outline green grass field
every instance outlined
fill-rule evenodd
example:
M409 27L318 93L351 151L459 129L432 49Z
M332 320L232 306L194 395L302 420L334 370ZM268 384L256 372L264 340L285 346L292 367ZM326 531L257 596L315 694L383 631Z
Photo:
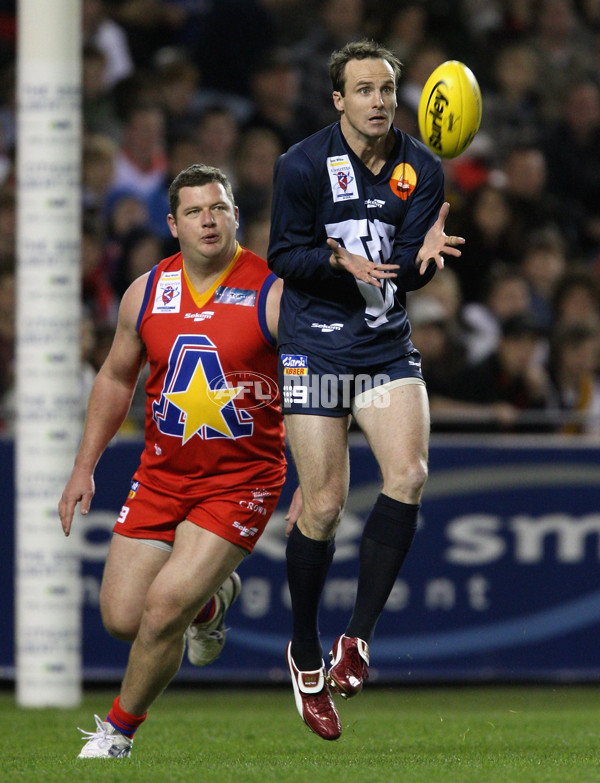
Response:
M81 742L76 727L92 730L94 711L104 718L115 693L101 690L88 693L80 709L17 709L12 693L0 693L0 779L2 783L128 781L150 782L193 781L200 783L357 783L394 782L453 783L597 783L600 779L600 694L597 687L534 687L368 688L356 699L339 705L343 726L343 738L330 744L309 732L296 713L291 690L215 690L193 685L186 689L172 688L155 704L145 725L138 732L131 759L77 760Z

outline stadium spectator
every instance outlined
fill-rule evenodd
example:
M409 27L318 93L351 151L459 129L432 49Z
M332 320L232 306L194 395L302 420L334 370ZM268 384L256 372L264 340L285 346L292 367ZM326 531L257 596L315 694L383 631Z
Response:
M488 147L492 155L491 165L495 167L501 167L509 150L527 141L534 144L540 140L542 129L540 106L539 83L541 76L538 60L534 49L525 42L513 40L502 47L494 56L491 85L485 92L484 107L479 137L485 136Z
M428 26L429 16L427 7L422 2L406 2L400 6L392 5L389 14L384 15L378 37L382 39L390 50L394 51L407 68L416 53L424 44L428 38L429 30Z
M103 77L104 86L108 89L113 89L117 83L133 74L135 68L125 31L107 12L107 8L104 0L83 0L82 11L83 38L84 44L92 44L102 51L105 57L105 67Z
M119 281L124 280L125 249L130 237L137 232L155 228L151 226L149 211L145 203L137 197L129 194L122 194L111 205L105 229L106 268L110 279L116 293Z
M194 30L197 19L203 15L204 3L189 2L186 0L104 0L106 10L110 16L125 32L130 50L136 69L150 67L157 51L167 47L175 46L179 39L180 30Z
M590 269L580 266L570 268L558 282L556 288L552 303L552 325L557 327L567 323L581 323L594 325L600 317L600 281L597 275Z
M177 31L176 42L187 50L199 69L204 84L216 91L246 98L251 94L251 80L260 62L279 44L276 35L277 21L268 0L208 0L190 4L188 0L169 0L183 7L186 14L186 21Z
M597 253L600 248L600 90L600 74L595 78L588 77L584 79L570 81L565 91L559 118L549 129L544 146L546 157L552 167L552 175L548 180L548 189L561 204L565 215L574 217L578 227L577 248L582 255Z
M462 252L461 258L457 261L449 259L447 265L455 271L459 278L464 303L481 302L484 295L484 283L495 262L515 263L518 259L523 238L514 231L514 214L508 195L503 187L488 183L476 189L464 202L460 207L457 214L449 221L449 229L469 239Z
M268 247L270 231L270 218L267 210L264 214L256 216L246 223L243 231L244 243L246 247L262 257L266 255L268 251Z
M84 134L103 134L119 141L121 130L121 123L117 113L117 108L113 93L106 83L104 76L106 68L106 58L104 52L97 46L91 43L84 46L82 58L82 109Z
M147 198L158 188L164 187L167 166L164 115L158 105L148 104L141 104L132 106L124 127L123 136L115 162L115 172L111 187L111 197L122 192L133 194L143 199Z
M239 124L233 111L225 105L216 104L205 108L201 113L195 131L201 161L209 165L220 168L229 178L234 188L237 184L237 175L234 158L236 147L240 132Z
M235 156L235 162L237 177L236 199L240 210L240 221L243 232L247 223L255 220L270 210L273 184L272 177L273 168L278 156L285 151L278 135L267 127L259 126L245 130L239 138Z
M112 286L119 300L133 281L153 268L164 256L164 244L158 235L146 227L140 226L129 231L122 239L120 250L121 252L118 269L114 270Z
M528 143L521 143L507 151L501 171L505 179L504 186L509 197L513 215L512 230L521 240L531 234L547 227L557 228L575 251L581 246L578 216L565 203L553 181L557 175L555 161L546 156L541 146Z
M476 362L484 358L496 349L501 335L501 323L511 317L526 314L532 310L531 294L527 280L521 271L514 267L497 262L491 268L485 278L484 297L483 302L468 302L462 309L462 317L465 327L465 338L467 349L467 358L469 362Z
M557 415L559 431L568 434L600 434L600 323L586 322L566 322L558 325L554 330L550 341L549 374L551 381L547 405L550 414ZM562 422L564 414L569 414L566 421Z
M519 262L519 267L530 285L531 299L531 309L541 327L549 332L552 325L552 301L556 291L558 283L567 270L569 261L566 252L566 242L558 229L550 226L528 235L523 255Z
M115 161L118 147L110 137L99 134L84 135L82 157L82 205L85 218L96 222L98 229L101 230L105 227L107 200L114 174Z
M292 49L293 60L298 70L299 89L298 104L299 112L311 118L313 126L305 129L304 136L337 119L332 105L331 96L331 84L328 77L328 63L331 52L349 40L361 38L365 29L365 0L316 0L316 18L308 33Z
M201 76L196 65L192 62L190 58L179 52L162 50L161 56L157 56L156 69L158 81L157 88L157 99L164 113L166 141L168 145L172 144L174 139L183 136L188 136L197 129L201 112L200 89Z
M448 59L448 54L442 43L435 41L426 41L415 51L407 62L405 71L398 92L398 100L400 104L406 107L417 117L420 97L425 83L435 68Z
M442 275L435 275L424 290L422 289L410 293L407 297L408 303L421 296L425 296L435 298L443 307L447 318L457 332L461 329L460 324L462 313L463 303L459 279L454 270L447 267Z
M589 72L590 64L593 60L593 39L583 25L572 0L541 0L536 9L534 20L534 28L527 39L536 52L540 63L540 71L543 76L539 83L542 96L542 113L545 120L553 121L559 118L563 103L569 93L569 83L580 81Z
M548 397L548 377L542 362L537 358L540 354L538 345L541 335L539 325L531 315L523 314L510 317L502 322L501 333L497 348L489 355L477 362L470 364L468 371L456 377L452 394L453 399L469 404L461 408L466 429L475 424L478 431L544 432L549 429L542 412L546 408Z
M102 235L93 224L86 224L83 229L81 245L82 291L82 303L92 318L95 325L116 323L118 303L114 288L111 279L110 259L107 255Z
M301 106L300 71L288 50L279 49L270 52L257 65L250 80L250 94L253 106L253 110L243 126L244 130L254 127L265 127L277 134L284 150L315 129L315 119L314 110L309 107Z
M427 385L427 390L432 416L432 428L433 432L460 430L464 419L459 415L457 419L456 412L459 407L454 399L456 386L469 371L466 361L465 346L448 310L436 296L430 295L428 286L423 295L411 296L407 310L411 325L411 340L421 355L423 376ZM439 275L440 279L446 275Z

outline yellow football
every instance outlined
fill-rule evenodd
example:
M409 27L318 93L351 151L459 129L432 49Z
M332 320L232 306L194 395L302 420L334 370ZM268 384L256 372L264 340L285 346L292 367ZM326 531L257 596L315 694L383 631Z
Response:
M480 126L482 114L482 101L480 88L472 71L460 61L450 60L438 66L433 72L424 86L419 103L418 118L419 128L423 142L436 154L443 158L454 158L464 152L473 140Z

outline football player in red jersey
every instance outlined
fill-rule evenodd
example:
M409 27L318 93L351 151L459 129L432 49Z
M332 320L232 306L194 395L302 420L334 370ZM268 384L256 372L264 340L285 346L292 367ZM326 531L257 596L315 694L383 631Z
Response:
M85 734L87 741L79 757L129 757L134 735L150 707L178 671L187 638L188 656L194 665L205 665L217 657L225 643L225 613L242 588L235 569L254 546L276 505L285 477L284 434L276 381L276 333L282 284L269 270L265 261L237 243L238 212L229 182L219 169L197 164L178 174L170 188L169 227L182 251L160 262L153 270L134 281L122 298L114 342L91 391L83 437L74 467L58 506L64 534L69 536L76 504L87 514L94 492L94 471L98 460L126 417L142 366L147 362L145 446L126 501L115 525L103 578L100 599L103 622L111 635L133 642L122 687L105 720L96 716L96 730ZM251 379L272 380L270 396Z

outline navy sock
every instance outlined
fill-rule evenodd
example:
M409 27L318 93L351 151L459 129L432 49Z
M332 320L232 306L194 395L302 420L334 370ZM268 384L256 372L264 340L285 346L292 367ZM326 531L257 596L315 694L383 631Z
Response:
M335 549L334 539L326 541L317 541L304 536L296 524L289 535L286 551L288 582L291 598L293 617L293 632L291 653L296 665L300 670L309 671L317 669L322 665L322 650L319 638L318 623L319 601Z
M419 505L406 504L380 493L366 523L360 545L358 586L354 610L345 634L350 637L358 637L370 644L378 619L387 601L401 567L412 543L416 529Z

